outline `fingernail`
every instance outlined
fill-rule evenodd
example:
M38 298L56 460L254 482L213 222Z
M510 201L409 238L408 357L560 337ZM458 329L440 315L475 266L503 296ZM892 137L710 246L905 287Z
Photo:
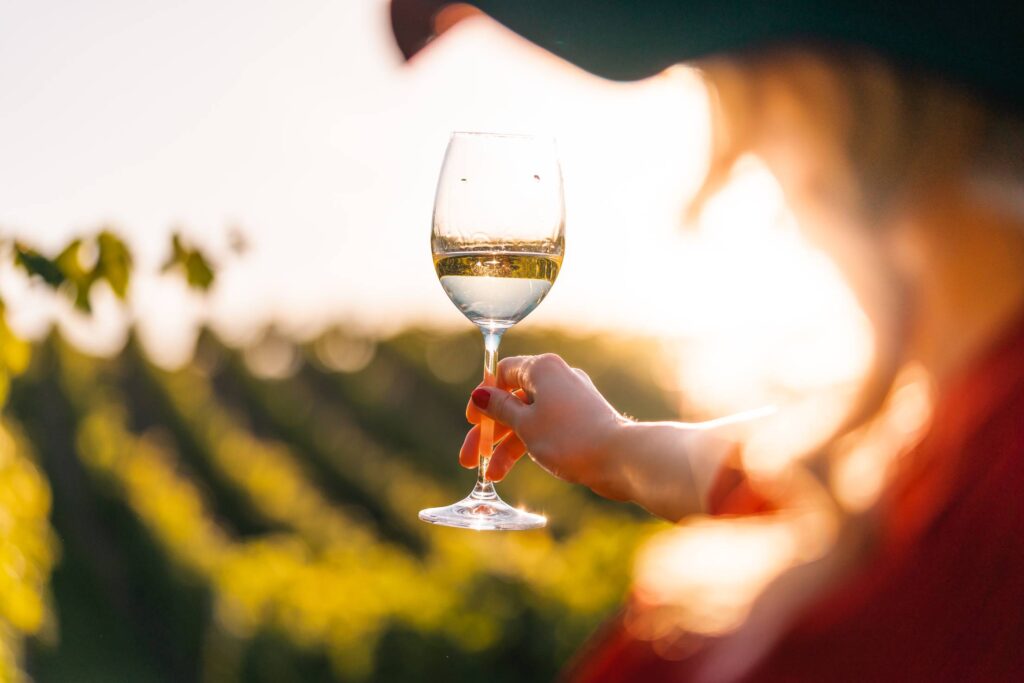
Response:
M483 388L478 388L472 392L471 399L478 408L485 409L487 408L489 402L490 394L488 390Z

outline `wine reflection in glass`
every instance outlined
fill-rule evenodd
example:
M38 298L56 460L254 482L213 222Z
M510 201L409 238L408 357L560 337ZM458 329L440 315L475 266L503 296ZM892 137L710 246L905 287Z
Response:
M431 244L435 269L444 290L461 312L481 330L484 340L484 385L495 386L499 344L504 333L529 314L546 297L559 271L564 253L564 205L561 173L553 139L521 135L457 132L452 135L443 163L435 199ZM424 521L441 525L482 530L520 530L544 527L546 517L509 506L499 497L485 473L494 447L494 422L486 417L480 422L479 462L476 486L466 498L449 506L420 510L419 517Z

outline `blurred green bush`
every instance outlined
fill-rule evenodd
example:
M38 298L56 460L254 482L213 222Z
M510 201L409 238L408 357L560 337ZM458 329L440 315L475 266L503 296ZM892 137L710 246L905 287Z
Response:
M302 345L272 331L248 349L233 349L204 332L193 363L172 373L152 365L134 340L116 359L90 358L54 336L32 348L31 361L12 382L0 452L21 452L20 470L7 472L0 457L0 477L21 477L23 483L2 488L27 492L21 500L0 499L0 512L20 516L25 579L19 590L1 584L11 654L7 659L39 681L268 681L548 680L619 601L627 585L632 548L657 526L640 512L554 480L525 462L500 487L505 498L548 513L551 527L539 532L483 533L432 527L417 520L417 509L451 501L469 489L474 475L458 467L455 455L467 427L463 415L466 397L477 380L480 341L474 331L452 336L413 330L383 341L353 336L338 328ZM554 350L588 371L615 404L635 416L658 419L673 415L671 402L649 380L657 349L638 340L582 339L524 328L508 336L508 354ZM19 634L30 636L26 653L18 655Z
M500 487L505 499L549 514L550 526L543 531L487 533L432 527L417 520L418 509L450 502L467 493L475 475L457 466L456 453L466 430L464 405L481 372L482 344L476 331L454 334L411 330L385 340L361 337L340 326L302 344L272 330L246 349L231 348L206 331L189 366L170 372L152 364L134 338L116 358L89 358L55 335L31 346L7 329L0 300L0 402L7 401L0 427L0 681L151 682L496 680L550 680L594 628L615 609L627 586L633 548L659 526L637 509L607 501L553 479L528 462L520 465ZM507 336L504 354L556 352L586 371L617 408L642 419L672 418L676 401L657 389L658 345L640 339L581 338L525 326ZM92 286L102 280L122 299L128 290L133 259L117 236L105 229L90 238L75 240L51 259L18 242L0 241L7 260L88 313ZM175 234L165 270L178 270L193 288L210 288L215 272L203 254Z

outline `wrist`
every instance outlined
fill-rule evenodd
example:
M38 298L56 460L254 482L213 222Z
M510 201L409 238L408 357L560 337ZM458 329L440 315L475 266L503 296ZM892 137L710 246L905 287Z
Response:
M584 483L597 494L610 499L621 501L634 501L632 483L628 468L628 444L630 433L639 425L627 417L616 414L597 441L591 460L595 466L592 471L591 481Z
M601 458L600 477L591 488L600 495L637 504L655 515L674 522L689 514L700 512L704 509L705 495L716 472L729 453L735 452L736 443L717 435L713 431L675 422L639 423L623 418L608 433Z

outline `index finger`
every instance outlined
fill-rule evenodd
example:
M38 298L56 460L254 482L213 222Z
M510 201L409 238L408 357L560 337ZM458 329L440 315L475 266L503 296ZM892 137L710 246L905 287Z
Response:
M471 399L467 402L466 415L466 420L472 424L479 424L481 420L484 416L476 406ZM496 421L496 428L495 437L498 438L498 435L508 430L508 427ZM510 392L516 397L525 402L522 390L517 390Z

